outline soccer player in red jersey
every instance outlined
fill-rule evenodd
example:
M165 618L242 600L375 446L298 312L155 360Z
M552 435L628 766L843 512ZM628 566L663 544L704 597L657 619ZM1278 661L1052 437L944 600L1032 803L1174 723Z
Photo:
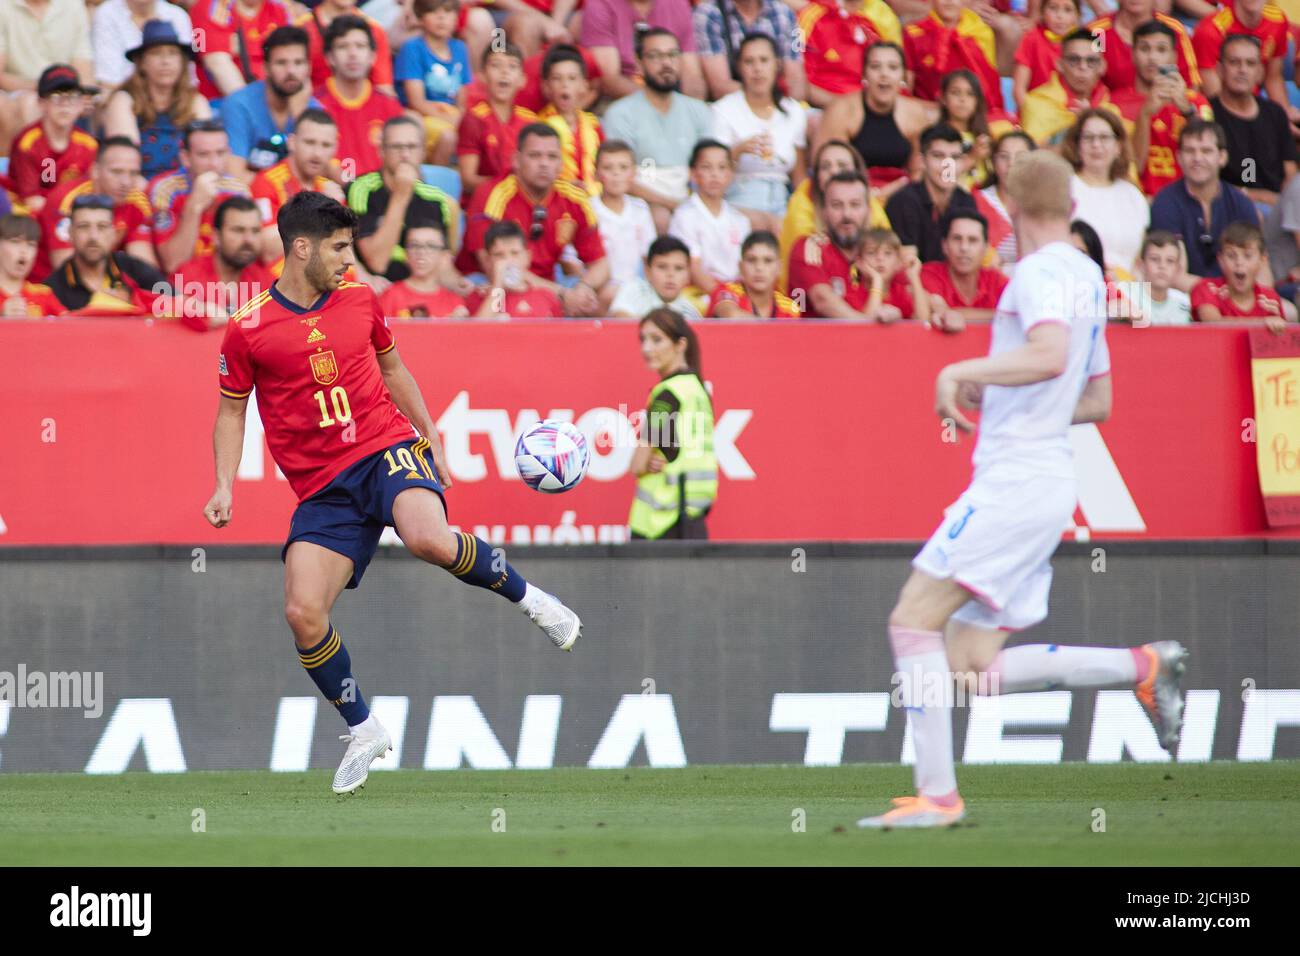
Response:
M1267 260L1261 231L1255 224L1240 221L1229 224L1220 235L1217 260L1223 277L1207 277L1196 283L1190 294L1193 317L1198 321L1209 322L1227 319L1264 319L1271 331L1280 332L1286 329L1282 299L1274 289L1257 281Z
M45 69L37 83L42 118L18 132L10 149L9 175L22 202L31 213L38 214L51 192L65 181L80 179L88 173L98 150L98 144L94 137L74 126L85 106L87 94L98 92L82 85L78 74L71 66L56 64Z
M802 316L798 304L776 288L781 272L780 244L774 234L761 229L752 233L742 242L738 281L719 283L710 294L707 315L711 318L797 319Z
M34 270L36 275L43 277L65 262L72 253L70 237L70 216L72 204L78 196L93 194L109 195L115 203L114 223L118 236L117 250L123 250L135 258L156 266L157 262L153 244L152 211L147 198L136 186L141 170L141 156L139 146L127 137L117 136L103 139L87 179L65 181L52 192L37 218L41 228L42 240Z
M921 269L921 284L930 297L932 314L936 324L947 331L956 331L964 327L967 320L989 320L993 318L1000 297L1008 281L1000 270L983 265L988 249L988 222L982 215L967 209L951 210L941 220L943 259L924 264Z
M334 119L338 127L337 157L345 183L377 169L381 166L379 147L383 125L387 120L405 112L396 98L380 91L368 77L375 58L375 39L367 20L348 15L335 18L325 33L325 54L333 74L313 93L321 105Z
M441 284L439 277L450 265L449 249L444 228L438 222L426 222L409 226L405 229L401 242L411 274L408 278L393 283L380 297L380 304L385 316L400 318L427 317L466 317L470 313L464 298Z
M338 149L338 130L334 119L322 108L309 108L298 117L294 129L287 139L288 154L286 159L256 175L251 186L251 195L262 215L261 259L268 264L279 263L283 255L276 222L280 208L293 196L306 189L322 192L343 202L342 190L327 174Z
M206 100L218 100L252 82L265 77L263 42L277 27L291 25L287 6L279 0L197 0L189 9L195 36L204 38L198 53L199 92Z
M536 121L536 114L515 102L523 82L522 53L512 44L507 43L499 50L489 47L483 56L483 69L488 99L468 106L458 129L457 140L458 166L462 181L462 199L467 202L481 186L511 172L518 135L525 126Z
M0 218L0 318L30 318L62 315L66 309L48 286L28 281L35 261L41 229L31 217L10 213Z
M343 589L357 587L386 527L392 525L411 554L448 570L464 582L493 591L514 603L560 648L569 651L582 632L579 617L553 597L530 584L487 543L470 534L450 532L443 497L452 480L436 429L416 382L399 357L394 338L370 287L343 279L356 260L352 242L358 219L350 209L321 194L305 191L288 200L278 221L287 260L279 280L230 318L219 356L220 402L214 432L216 487L203 512L217 529L229 523L249 397L256 388L260 416L273 457L299 499L282 554L285 565L285 613L304 668L349 726L348 747L333 781L334 793L351 793L365 783L371 762L390 749L389 735L368 708L352 676L350 658L329 613Z
M475 317L495 319L524 318L562 318L564 310L556 294L531 273L529 247L522 228L515 222L507 220L491 224L485 235L484 248L487 258L485 271L489 277L489 284L472 292L467 304Z
M209 306L206 310L190 306L178 309L183 324L197 332L224 327L229 315L270 287L274 279L272 272L258 261L260 246L262 214L253 199L241 196L231 196L219 203L214 216L215 238L213 251L209 255L193 259L181 265L172 279L173 288L182 296L194 303Z

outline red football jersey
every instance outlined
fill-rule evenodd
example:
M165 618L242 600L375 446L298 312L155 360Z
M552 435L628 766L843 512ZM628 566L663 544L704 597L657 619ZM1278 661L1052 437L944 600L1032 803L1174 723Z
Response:
M515 176L511 174L493 183L487 183L477 190L466 213L467 223L465 239L456 264L463 275L481 271L475 252L483 248L485 234L494 221L513 220L523 228L532 256L531 271L543 279L553 279L555 266L566 246L572 244L580 260L589 266L606 256L595 214L582 187L562 180L557 181L543 203L545 214L541 236L535 240L531 237L536 209L523 192Z
M310 82L314 88L321 86L331 77L331 71L325 56L323 36L329 25L322 23L318 15L318 7L311 12L301 15L294 21L294 25L304 30L309 37ZM368 23L375 45L375 58L368 78L374 85L393 87L393 58L385 29L376 21L354 6L339 15L359 16Z
M467 108L461 120L458 131L457 156L475 155L479 157L478 174L492 180L512 172L518 134L527 125L537 121L536 113L515 104L509 123L503 123L488 102L484 101Z
M262 215L263 227L276 225L278 212L286 202L304 188L290 168L288 158L259 173L252 181L250 192ZM323 192L331 180L323 176L317 176L312 185L313 191Z
M161 174L149 183L147 192L153 215L154 242L159 245L164 243L175 233L192 187L188 171L181 169ZM222 177L219 181L219 192L201 217L199 233L193 253L195 257L207 255L212 251L215 228L213 222L216 210L224 199L233 195L249 196L249 189L241 180L231 177Z
M882 38L882 32L889 32L884 25L875 21L860 11L849 12L833 0L811 0L798 11L797 21L804 44L804 65L808 83L833 94L840 95L861 89L865 50L871 44ZM900 37L887 35L884 39L900 42Z
M905 270L900 268L892 275L882 301L883 305L891 305L899 309L903 319L910 319L914 317L915 311L915 304L910 280Z
M816 317L811 292L816 285L827 284L853 308L860 311L865 307L870 293L870 281L865 282L856 265L851 265L841 250L821 234L799 238L790 251L787 288L795 296L803 289L810 317Z
M1182 177L1176 157L1178 136L1188 121L1173 103L1168 103L1151 118L1148 139L1149 146L1145 168L1140 170L1139 184L1146 196L1153 197L1161 189ZM1112 100L1130 125L1138 120L1146 97L1134 88L1114 92ZM1187 95L1195 116L1208 121L1214 121L1213 109L1202 94L1194 90L1188 90Z
M547 103L541 88L540 70L546 53L545 48L524 61L525 84L516 96L514 105L533 112L539 112ZM481 72L475 63L476 76L465 88L466 99L465 103L467 110L487 100L486 86ZM594 85L602 77L602 73L592 53L588 49L579 47L583 57L589 82ZM462 4L461 13L463 17L469 8ZM456 30L459 36L463 25Z
M1096 35L1102 35L1101 48L1106 64L1106 68L1101 81L1112 90L1121 90L1134 86L1137 81L1132 46L1123 40L1116 29L1113 17L1101 17L1089 25L1088 29ZM1184 81L1190 88L1200 87L1201 81L1192 42L1179 20L1157 12L1154 18L1172 29L1178 38L1176 45L1177 65Z
M992 30L971 10L963 8L957 24L951 27L945 25L933 11L926 17L906 27L903 34L903 45L907 62L914 72L912 94L921 99L938 101L943 77L954 69L966 69L974 72L979 79L983 95L990 110L1002 110L1001 82L995 66L996 55Z
M757 317L751 300L741 281L719 283L710 294L706 316L712 318L718 317L716 310L721 301L732 302L749 315ZM773 290L773 315L760 318L785 319L799 319L801 315L798 305L790 298L778 290Z
M1256 37L1261 42L1261 62L1266 66L1274 59L1285 55L1287 51L1289 26L1285 13L1272 2L1264 4L1260 23L1255 28L1247 28L1236 15L1233 5L1229 2L1212 15L1201 19L1193 32L1191 42L1194 49L1197 66L1201 69L1213 69L1217 64L1224 39L1231 34L1244 34Z
M189 260L176 268L174 276L168 277L177 293L187 299L220 307L228 314L232 314L248 302L270 289L275 279L270 269L257 260L244 268L235 283L225 284L218 276L213 254ZM210 327L207 320L187 305L181 315L182 323L193 330L207 332Z
M445 317L464 316L469 314L467 303L463 297L441 286L433 292L424 292L411 288L405 279L392 284L380 297L380 304L386 316L406 319L416 317Z
M247 398L256 387L259 414L273 458L301 501L320 490L349 465L388 446L416 436L415 429L392 401L376 357L396 347L374 291L364 284L346 282L306 310L286 300L273 286L232 316L225 331L219 362L220 393L231 398Z
M1047 82L1055 71L1056 62L1060 55L1060 45L1062 37L1040 25L1023 34L1015 55L1015 63L1029 67L1030 75L1026 89L1030 90Z
M278 27L288 25L290 21L288 9L280 0L263 0L255 14L248 18L241 13L235 0L196 0L189 11L198 47L198 38L202 37L201 51L198 56L199 93L209 100L220 99L224 96L203 65L204 56L217 53L229 53L236 68L243 72L245 58L254 81L265 77L263 42Z
M1260 318L1283 315L1282 301L1278 293L1272 288L1256 283L1254 304L1244 310L1233 301L1226 279L1222 278L1205 278L1196 283L1190 294L1193 319L1199 319L1198 308L1204 305L1211 305L1217 308L1223 318L1228 319Z
M32 274L43 277L51 272L50 252L70 249L70 219L72 203L77 197L93 193L93 183L89 178L65 181L50 194L38 217L41 228L42 236ZM114 206L114 224L118 239L113 251L124 250L126 244L139 241L153 243L152 211L144 192L132 191L124 202Z
M41 122L37 121L19 132L13 143L8 173L19 195L24 198L47 195L67 180L78 180L88 175L98 152L98 141L83 130L74 127L65 148L59 152L55 150ZM45 171L50 168L55 171L52 179Z
M548 289L534 287L522 292L506 291L503 312L512 318L564 318L563 308L556 294ZM468 303L470 313L475 314L482 305L485 297L491 290L483 289L471 293Z
M34 318L63 315L67 310L49 287L43 284L25 281L16 296L11 296L0 288L0 307L10 298L20 297L24 300L27 317Z
M379 148L383 124L389 119L404 112L398 100L376 90L371 82L367 80L363 95L349 101L338 93L333 76L313 92L316 98L337 124L339 137L336 157L349 180L379 169L382 165Z
M972 299L965 299L954 283L947 263L941 260L924 263L921 270L922 287L928 292L939 295L952 308L996 309L1001 294L1008 282L1007 278L999 269L979 268L976 293Z

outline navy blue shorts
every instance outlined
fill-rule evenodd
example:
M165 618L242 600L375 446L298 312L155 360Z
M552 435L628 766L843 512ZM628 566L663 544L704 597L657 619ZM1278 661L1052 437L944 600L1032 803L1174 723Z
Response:
M356 588L376 551L384 528L393 525L392 505L398 494L410 488L427 488L438 494L446 510L444 492L433 468L426 439L413 438L395 444L355 462L335 477L327 486L299 504L292 517L289 534L282 550L282 562L290 544L299 540L309 541L350 558L355 566L347 588Z

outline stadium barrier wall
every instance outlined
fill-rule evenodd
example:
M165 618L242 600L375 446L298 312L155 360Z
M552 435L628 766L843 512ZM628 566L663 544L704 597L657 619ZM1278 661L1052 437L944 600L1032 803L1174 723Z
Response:
M510 548L509 559L532 580L561 596L585 618L585 636L572 654L559 653L509 604L418 561L399 548L382 548L359 590L345 592L332 617L351 653L361 690L393 735L396 748L385 767L421 768L891 762L905 759L904 712L891 704L891 666L884 625L914 544L634 545ZM274 548L152 548L127 549L0 549L0 757L0 773L31 771L115 772L257 768L291 771L336 766L344 725L299 666L282 613L282 569ZM1015 636L1015 643L1129 644L1176 638L1191 648L1187 724L1178 761L1300 758L1300 545L1282 540L1171 544L1126 542L1062 545L1047 623ZM955 753L966 762L1167 761L1130 690L1061 690L969 701L955 710ZM82 699L54 696L73 672L84 673ZM51 692L40 707L32 696L32 674L44 674Z
M212 437L221 333L196 334L167 323L99 319L0 323L0 545L105 544L270 544L282 541L295 500L270 458L252 402L231 525L217 532L200 515L213 487ZM722 540L918 540L928 536L969 478L972 443L933 415L933 377L944 364L987 350L987 325L951 336L906 324L712 322L699 324L705 378L712 384L721 479L710 534ZM442 434L455 484L448 497L451 521L495 543L604 543L623 540L635 483L628 471L636 436L628 421L638 417L654 379L642 364L634 322L394 323L400 353L413 372ZM1117 407L1110 422L1073 428L1081 500L1072 535L1094 538L1300 537L1300 527L1269 531L1258 484L1247 327L1130 328L1109 328ZM587 433L594 459L581 486L559 497L530 493L514 473L515 435L542 416L572 419Z

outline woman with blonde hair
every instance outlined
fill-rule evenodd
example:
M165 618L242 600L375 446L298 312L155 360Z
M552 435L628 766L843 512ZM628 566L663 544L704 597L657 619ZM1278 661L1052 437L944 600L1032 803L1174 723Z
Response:
M147 179L179 167L179 149L184 128L194 120L211 118L212 112L207 100L199 94L190 76L193 52L178 36L171 23L152 19L143 26L141 44L125 54L135 65L133 73L109 98L104 111L104 137L125 136L141 146L143 176Z
M1131 278L1150 219L1150 207L1146 198L1132 180L1132 152L1122 121L1115 113L1105 109L1085 109L1065 135L1060 152L1076 171L1070 186L1075 205L1074 217L1089 224L1097 233L1105 250L1107 266L1117 279L1126 280Z

